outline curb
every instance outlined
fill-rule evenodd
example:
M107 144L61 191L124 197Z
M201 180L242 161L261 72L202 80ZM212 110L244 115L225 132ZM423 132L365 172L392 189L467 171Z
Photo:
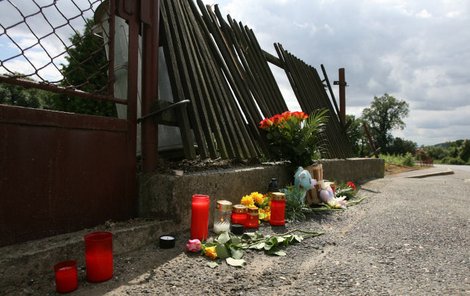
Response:
M158 237L163 234L170 233L175 229L174 221L129 221L127 222L118 222L111 225L103 225L91 229L87 229L76 232L59 235L45 239L37 240L0 248L0 291L6 287L16 286L22 284L35 278L35 275L47 273L53 273L53 265L61 261L68 260L77 260L77 265L85 266L85 248L83 238L85 234L95 231L108 231L113 233L113 253L115 256L136 250L146 245L158 242Z
M449 175L454 174L454 171L450 169L447 169L449 170L433 172L421 174L410 176L406 177L409 178L423 178L437 176L445 175Z

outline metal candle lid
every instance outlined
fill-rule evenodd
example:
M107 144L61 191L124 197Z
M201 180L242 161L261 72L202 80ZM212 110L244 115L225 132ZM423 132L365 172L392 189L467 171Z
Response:
M278 192L275 192L271 193L271 199L274 200L285 200L286 198L284 193Z
M175 247L175 237L171 235L163 235L159 237L159 247L163 249L167 249Z
M247 207L241 204L237 204L233 206L232 211L234 213L247 213L248 210Z
M232 203L230 201L224 200L218 200L216 206L217 210L222 211L231 211L232 209Z
M248 209L248 213L254 214L258 214L258 208L254 206L250 206Z

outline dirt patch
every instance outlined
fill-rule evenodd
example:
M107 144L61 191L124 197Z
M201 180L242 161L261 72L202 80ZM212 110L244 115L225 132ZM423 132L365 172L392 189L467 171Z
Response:
M428 166L414 166L412 167L408 166L404 166L392 164L385 164L385 175L392 175L401 173L429 168Z
M196 172L211 170L234 168L241 168L255 165L259 165L262 163L256 159L249 160L227 159L217 158L219 159L201 159L199 157L193 160L184 159L176 161L169 160L163 159L159 159L157 170L158 173L168 174L172 174L176 171L181 171L185 173Z

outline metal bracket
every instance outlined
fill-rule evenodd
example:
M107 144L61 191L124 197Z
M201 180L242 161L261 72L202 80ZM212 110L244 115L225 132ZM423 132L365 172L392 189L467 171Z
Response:
M137 123L139 123L146 119L156 116L166 111L171 110L177 107L185 105L191 102L189 101L191 100L183 100L169 105L160 109L145 115L138 119L137 118Z
M341 84L340 81L334 81L333 84L335 85L346 86L344 87L350 86L346 83L348 82L343 82L345 83Z

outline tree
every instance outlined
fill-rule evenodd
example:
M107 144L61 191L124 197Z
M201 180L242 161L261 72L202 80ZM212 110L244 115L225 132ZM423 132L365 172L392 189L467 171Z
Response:
M405 155L406 153L415 154L417 149L417 143L410 140L403 139L399 137L395 137L397 138L394 138L391 144L388 148L388 152L391 154L400 155Z
M102 39L94 35L92 31L95 22L90 18L86 23L83 35L78 33L69 39L74 46L68 49L67 65L62 65L62 72L64 76L61 86L79 86L80 90L91 93L98 93L106 89L108 79L107 70L107 62ZM57 94L47 99L48 108L56 110L94 115L112 116L116 116L116 108L112 102L97 101L95 100L78 98L62 94Z
M346 115L346 123L347 121L346 135L348 139L352 146L353 150L355 156L365 156L365 149L367 149L362 124L362 120L359 118L357 118L353 115Z
M406 126L403 120L409 113L409 106L407 102L403 100L399 100L385 93L383 96L374 98L369 108L365 108L362 113L362 119L367 122L380 148L382 153L388 152L388 147L393 139L391 132L394 129L402 129Z
M10 105L27 107L34 108L38 108L41 106L40 99L41 95L39 90L35 89L27 89L23 87L16 85L12 84L0 83L0 104L5 104Z
M466 139L466 140L463 141L460 147L459 156L464 162L468 163L470 159L470 141Z

